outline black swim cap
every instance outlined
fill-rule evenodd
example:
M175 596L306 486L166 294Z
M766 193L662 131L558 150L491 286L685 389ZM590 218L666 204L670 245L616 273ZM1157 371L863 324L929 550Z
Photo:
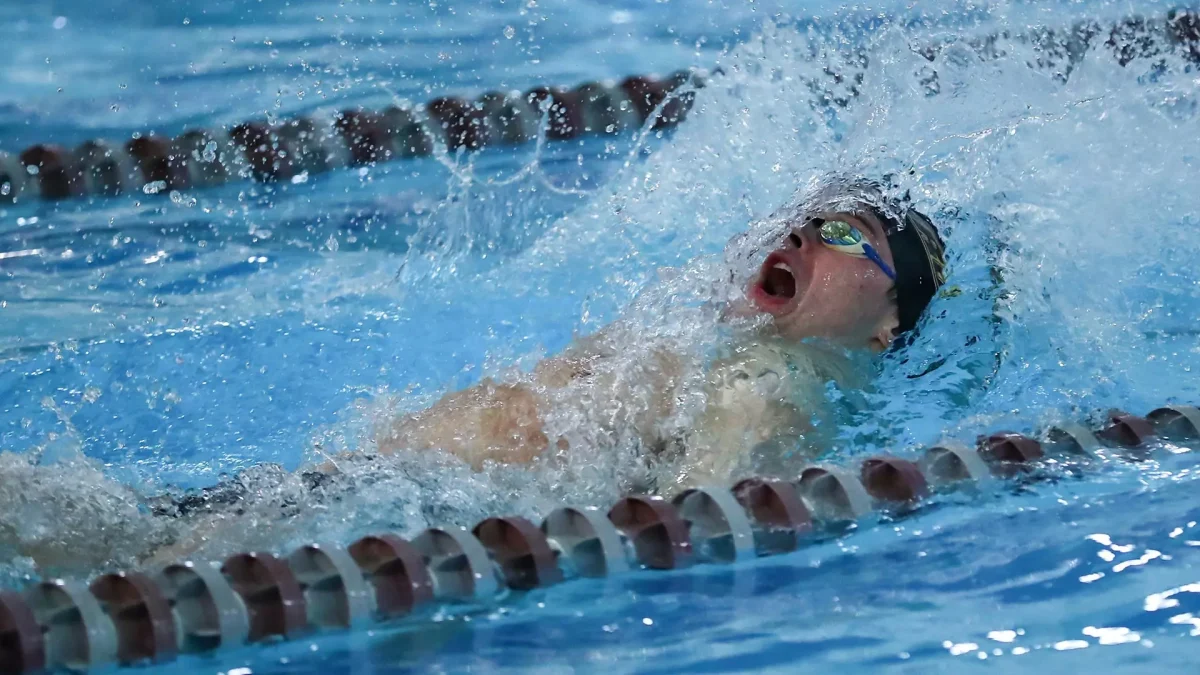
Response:
M912 208L903 210L903 224L880 209L871 208L872 213L884 223L887 238L895 266L896 278L895 282L899 319L897 333L907 332L915 327L925 309L945 281L945 245L937 229L928 217Z

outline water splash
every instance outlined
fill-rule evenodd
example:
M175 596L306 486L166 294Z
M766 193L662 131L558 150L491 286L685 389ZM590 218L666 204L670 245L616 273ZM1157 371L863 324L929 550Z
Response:
M440 453L405 453L368 461L378 430L396 415L431 403L442 390L488 377L525 378L540 355L556 351L573 333L588 334L623 316L617 372L635 373L664 343L686 356L682 378L699 388L702 362L718 347L720 304L732 298L777 230L780 207L820 187L830 173L892 176L891 193L906 196L938 222L949 245L951 278L913 343L878 362L873 384L832 429L840 454L927 444L945 431L966 433L1121 405L1138 412L1168 398L1200 395L1189 363L1200 348L1188 320L1200 304L1200 281L1189 264L1200 252L1196 223L1200 200L1189 184L1197 159L1187 140L1196 115L1195 68L1173 53L1120 66L1101 39L1063 48L1064 57L1046 66L1047 47L1017 38L1049 27L1009 8L972 21L971 34L1013 31L983 48L938 25L895 21L770 25L723 58L721 75L699 94L689 120L666 142L643 136L655 152L623 149L580 206L561 218L534 224L517 203L544 182L532 174L493 191L475 166L447 173L452 199L434 204L421 226L396 283L396 255L381 259L325 246L322 265L268 275L247 289L232 283L221 305L253 304L268 296L274 309L300 306L311 319L340 319L374 303L417 321L442 307L497 309L481 324L491 330L482 367L405 391L361 375L359 399L339 421L314 430L308 458L317 461L349 451L341 477L328 487L310 491L291 473L266 471L247 489L243 509L197 550L210 556L248 547L280 548L307 538L344 539L383 527L410 533L432 524L469 524L492 511L538 516L560 502L601 505L634 486L668 490L685 466L675 461L648 462L641 438L607 434L601 418L634 414L647 392L632 383L620 399L579 398L550 415L546 425L570 447L526 467L486 466L481 472ZM68 483L96 496L93 519L43 531L37 540L60 546L89 529L125 533L105 541L122 556L145 554L137 540L178 541L195 535L191 521L163 523L134 508L162 486L123 488L91 466L54 466L54 480L8 454L3 484L24 484L19 499L50 504ZM686 432L697 403L687 396L667 425ZM515 228L519 239L490 260L483 254Z

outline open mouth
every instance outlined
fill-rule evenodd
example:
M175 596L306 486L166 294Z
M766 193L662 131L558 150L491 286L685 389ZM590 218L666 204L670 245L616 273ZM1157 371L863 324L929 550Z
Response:
M797 265L801 262L794 251L781 250L770 254L765 261L754 283L750 293L751 298L760 310L775 314L786 313L804 291L804 281Z
M796 278L790 267L784 262L780 261L772 264L770 268L763 271L761 286L764 292L771 297L782 299L789 299L795 297L796 291Z

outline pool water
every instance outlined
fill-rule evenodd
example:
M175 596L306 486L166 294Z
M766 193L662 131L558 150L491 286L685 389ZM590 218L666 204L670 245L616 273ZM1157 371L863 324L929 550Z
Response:
M215 190L0 207L0 586L17 587L42 574L79 575L127 563L171 528L145 513L146 496L214 484L223 474L274 463L291 470L331 453L364 449L371 424L457 388L522 367L625 314L650 334L705 339L701 308L727 290L718 280L748 272L736 235L760 236L771 212L827 171L891 174L942 227L950 249L950 286L911 346L880 359L872 386L838 424L833 462L887 450L906 457L937 440L1093 417L1114 406L1139 414L1168 402L1199 402L1200 311L1197 65L1172 54L1120 66L1100 40L1069 64L1033 68L1041 53L1016 40L985 61L960 41L965 35L1020 34L1140 13L1164 16L1166 3L955 4L924 15L900 2L841 10L835 3L614 2L283 2L81 3L10 2L0 9L9 60L0 71L0 149L211 125L411 99L721 65L685 123L671 133L599 138L379 165L273 187L238 182ZM1200 627L1200 507L1192 497L1195 453L1167 444L1149 463L1105 465L1082 477L946 499L899 520L869 520L845 537L754 563L565 584L480 607L446 608L362 634L338 634L178 661L176 672L648 672L777 670L934 672L1188 668ZM629 487L637 463L625 455L574 458L569 471L490 466L480 473L436 453L400 456L348 499L304 502L298 513L257 510L202 550L211 557L249 548L284 550L309 539L343 542L386 527L404 534L506 512L537 519L562 503L608 505ZM848 106L831 106L810 87L830 68L864 74ZM30 551L68 553L53 570L35 570ZM861 44L871 60L855 68L837 50ZM944 44L932 62L916 48Z

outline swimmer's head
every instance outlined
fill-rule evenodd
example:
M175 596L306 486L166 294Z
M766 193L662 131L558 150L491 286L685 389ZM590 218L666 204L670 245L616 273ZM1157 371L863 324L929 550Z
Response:
M748 297L758 310L769 313L782 336L797 340L812 337L829 339L852 346L887 347L895 337L913 329L945 278L944 244L931 220L917 211L888 201L868 182L850 182L823 186L825 191L808 196L784 216L785 231L781 245L767 256L748 288Z

